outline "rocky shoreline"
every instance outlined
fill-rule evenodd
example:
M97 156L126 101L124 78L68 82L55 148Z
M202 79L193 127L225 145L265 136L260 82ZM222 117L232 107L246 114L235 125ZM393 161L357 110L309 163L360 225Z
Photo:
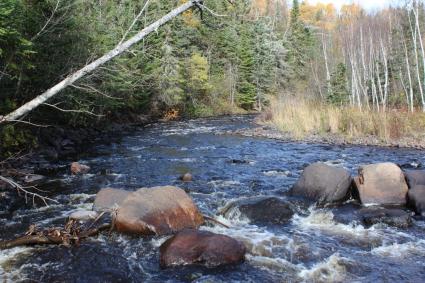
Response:
M228 131L223 134L238 135L248 137L256 137L272 139L290 142L302 142L312 144L317 143L333 145L348 145L369 146L388 147L401 148L418 149L422 150L425 149L425 140L413 138L404 138L400 140L388 141L383 141L374 136L361 137L357 138L350 138L335 134L311 134L301 138L296 138L288 132L283 132L272 126L268 125L262 125L262 123L257 121L256 124L256 128L240 129L233 131Z

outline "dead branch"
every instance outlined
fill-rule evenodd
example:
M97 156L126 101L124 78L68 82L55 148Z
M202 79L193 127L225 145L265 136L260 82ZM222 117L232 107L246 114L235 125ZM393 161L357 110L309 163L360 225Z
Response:
M104 117L104 115L96 114L92 112L85 110L81 110L63 109L55 105L47 103L43 103L43 105L49 106L53 108L62 112L75 113L80 113L89 115L97 117Z
M216 224L218 224L226 228L230 228L229 226L215 219L215 218L204 215L203 214L204 219L208 221L212 222Z
M143 7L139 13L134 19L132 23L128 29L123 36L121 40L118 44L118 45L122 43L126 38L128 34L133 28L134 26L142 15L147 7L150 1L151 0L146 0L146 1Z
M30 41L34 41L36 39L41 35L42 35L49 24L53 18L57 11L59 7L60 1L61 0L57 0L56 5L51 15L46 22L39 32L34 36L32 37Z
M0 176L0 181L2 181L10 185L10 186L18 191L18 194L24 194L25 199L27 204L29 198L32 198L33 207L35 204L35 199L39 199L43 201L46 206L48 206L48 201L55 203L59 202L55 200L48 197L43 196L35 192L31 191L30 190L30 189L35 190L40 192L44 192L34 186L30 186L26 187L22 186L11 179Z

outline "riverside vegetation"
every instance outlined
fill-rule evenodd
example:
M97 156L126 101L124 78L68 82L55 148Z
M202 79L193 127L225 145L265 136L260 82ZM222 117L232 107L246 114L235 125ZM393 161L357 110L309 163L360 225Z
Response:
M366 11L356 4L344 5L339 11L331 4L310 4L304 1L271 0L235 1L210 0L206 3L208 10L190 10L166 25L124 54L68 88L56 98L38 108L24 121L40 125L55 125L60 127L91 128L117 121L140 121L140 115L158 118L196 117L270 109L278 128L292 133L297 137L310 132L313 127L319 133L331 131L352 137L371 135L379 138L383 143L405 136L421 139L424 116L416 113L425 109L425 55L423 37L425 19L424 6L421 1L406 1L378 11ZM40 1L6 0L0 3L0 86L1 90L0 115L8 113L40 93L72 72L101 55L184 1L151 0L143 2L119 1L74 1L47 0ZM9 156L25 148L35 148L42 140L38 131L23 123L9 124L0 128L2 155ZM306 101L299 103L281 103L292 99ZM316 111L312 112L310 105L320 105Z

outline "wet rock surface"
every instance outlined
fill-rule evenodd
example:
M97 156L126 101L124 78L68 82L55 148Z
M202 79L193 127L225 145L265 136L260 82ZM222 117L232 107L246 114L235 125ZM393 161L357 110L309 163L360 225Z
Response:
M423 185L414 185L408 192L408 202L409 206L413 208L416 213L422 216L425 216L425 186Z
M90 171L90 167L86 165L78 163L79 162L73 162L70 169L72 174L75 175L82 174L86 174Z
M125 190L112 188L104 188L99 191L96 195L96 197L93 206L93 210L98 211L111 211L118 208L121 204L128 196L131 192Z
M408 189L403 172L401 170L395 163L380 163L378 164L374 164L361 166L359 170L359 176L354 178L355 184L356 192L362 204L402 205L406 205L406 198Z
M204 265L208 267L216 267L226 265L238 264L244 261L246 250L245 246L240 242L230 237L206 231L192 230L188 230L181 231L161 245L160 250L160 264L162 268L192 264L197 264Z
M333 167L323 163L314 163L305 168L300 178L290 191L293 196L302 196L320 203L333 203L342 201L347 198L352 179L350 174L346 169Z
M374 207L369 208L364 208L359 211L363 221L367 226L371 226L376 224L381 223L391 226L401 228L407 228L412 225L412 219L411 214L407 211L400 209L392 208Z
M296 206L288 201L280 198L271 196L272 197L257 197L242 199L232 202L225 207L221 212L226 218L232 218L232 214L235 214L235 209L242 214L240 215L249 219L251 223L258 224L284 224L289 222L296 211Z
M190 228L197 228L204 222L203 217L200 213L190 197L180 188L168 186L163 187L143 188L131 193L123 200L118 209L115 224L117 231L121 232L144 235L165 235L177 232L183 229Z
M413 188L414 186L421 185L425 185L425 170L407 170L403 173L405 174L406 180L409 186L409 188Z

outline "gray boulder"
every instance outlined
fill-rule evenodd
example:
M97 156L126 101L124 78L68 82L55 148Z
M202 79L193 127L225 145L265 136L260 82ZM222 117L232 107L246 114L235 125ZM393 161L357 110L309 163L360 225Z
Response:
M403 173L405 174L406 180L409 186L409 188L413 188L414 186L421 185L425 185L425 170L407 170Z
M320 162L309 165L305 168L300 178L290 191L293 196L301 196L310 199L319 203L333 203L340 202L346 199L347 197L352 180L350 173L346 169L330 166Z
M399 205L405 205L407 196L408 188L404 175L400 168L395 163L380 163L378 164L373 164L360 167L358 177L354 178L355 184L355 191L362 204L392 205L390 204Z
M412 225L412 219L410 213L404 210L400 209L377 207L371 207L369 208L364 208L359 211L364 223L368 226L371 226L376 224L381 223L391 226L401 228L406 228Z
M243 215L241 216L247 217L252 223L259 224L284 224L288 222L292 217L295 212L295 208L293 204L283 199L277 197L271 196L266 196L264 197L256 197L241 199L232 202L227 205L221 212L225 217L230 218L236 209Z
M409 206L413 208L416 213L422 216L425 216L425 186L423 185L417 185L413 187L408 191L408 202Z

